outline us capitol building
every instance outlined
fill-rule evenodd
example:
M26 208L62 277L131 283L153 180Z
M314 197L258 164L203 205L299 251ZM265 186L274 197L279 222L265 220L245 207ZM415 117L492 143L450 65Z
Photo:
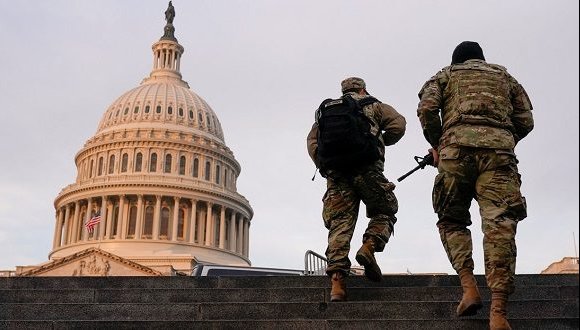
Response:
M150 75L141 84L118 97L106 110L100 121L96 134L87 141L75 157L77 174L75 182L63 188L54 201L56 211L52 250L46 263L34 266L17 266L15 276L72 276L165 275L188 274L197 262L247 266L251 265L248 255L249 245L249 230L253 211L247 199L237 192L236 181L242 169L225 143L223 130L216 114L202 98L190 89L180 73L181 60L184 49L175 38L173 22L175 11L170 1L163 36L153 46L153 66ZM92 219L99 221L92 230L85 225Z

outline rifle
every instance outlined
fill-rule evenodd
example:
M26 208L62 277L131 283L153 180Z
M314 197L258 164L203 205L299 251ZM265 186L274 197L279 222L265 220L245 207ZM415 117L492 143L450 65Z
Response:
M434 161L434 157L433 157L432 153L430 153L424 156L425 157L414 156L414 160L419 164L417 166L402 176L397 179L398 182L400 182L413 173L418 170L421 169L425 168L425 166L429 165L433 165Z

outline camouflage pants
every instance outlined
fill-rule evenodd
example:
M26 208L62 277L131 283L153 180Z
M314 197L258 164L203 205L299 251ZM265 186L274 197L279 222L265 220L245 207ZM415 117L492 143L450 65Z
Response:
M439 219L437 223L441 240L450 261L456 273L465 268L473 270L474 264L472 257L472 243L471 232L467 227L472 224L469 211L472 198L477 201L480 209L486 279L490 289L509 293L514 291L514 280L517 250L515 240L517 223L526 217L526 202L520 191L521 181L515 156L512 151L449 146L440 151L439 173L436 177L433 192L433 205Z
M382 252L394 229L394 225L397 220L395 215L398 210L398 202L393 192L395 185L387 180L383 174L381 166L370 166L363 172L351 176L333 175L327 177L327 190L323 198L323 218L325 227L329 230L328 235L328 246L326 252L326 256L328 260L327 273L329 274L338 271L348 274L351 264L349 257L350 244L356 225L361 200L366 206L366 215L370 220L363 236L363 242L368 239L373 239L375 243L375 252Z

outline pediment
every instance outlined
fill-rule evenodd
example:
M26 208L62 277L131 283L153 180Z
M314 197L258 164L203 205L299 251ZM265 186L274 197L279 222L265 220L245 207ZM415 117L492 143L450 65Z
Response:
M94 247L76 253L60 259L48 262L35 268L28 270L17 276L163 276L161 272L118 256Z

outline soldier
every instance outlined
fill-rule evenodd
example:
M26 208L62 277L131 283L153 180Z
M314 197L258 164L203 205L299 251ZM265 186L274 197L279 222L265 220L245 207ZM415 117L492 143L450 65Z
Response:
M437 225L442 243L452 266L459 276L464 293L456 311L458 316L474 315L483 306L473 273L472 240L468 226L472 225L469 210L472 199L478 201L482 225L486 282L491 291L490 329L511 329L507 320L507 296L513 293L516 258L515 234L518 222L526 218L526 202L520 191L521 182L514 148L533 128L532 105L523 87L502 66L486 62L481 48L477 42L466 41L459 44L453 52L451 65L444 68L426 82L419 93L420 100L417 112L425 137L432 147L431 151L439 173L435 179L433 191L433 207L438 216Z
M356 260L365 268L365 276L373 281L381 281L382 274L373 253L383 251L386 243L393 232L398 206L397 200L393 192L395 185L387 180L383 174L385 146L393 145L403 137L406 127L406 119L392 107L373 98L367 92L365 83L362 78L350 77L341 82L343 97L351 97L364 105L362 111L371 123L371 132L379 141L373 146L378 159L360 167L351 167L339 170L321 168L321 173L327 180L327 190L323 198L323 222L328 231L328 246L326 252L328 263L326 271L331 279L331 301L346 301L346 291L345 278L349 273L351 265L349 258L350 243L354 232L361 200L366 204L366 215L370 219L363 237L363 244L356 254ZM314 122L307 138L307 148L310 156L316 165L320 168L320 157L317 138L319 131L318 122ZM375 102L364 102L371 99Z

